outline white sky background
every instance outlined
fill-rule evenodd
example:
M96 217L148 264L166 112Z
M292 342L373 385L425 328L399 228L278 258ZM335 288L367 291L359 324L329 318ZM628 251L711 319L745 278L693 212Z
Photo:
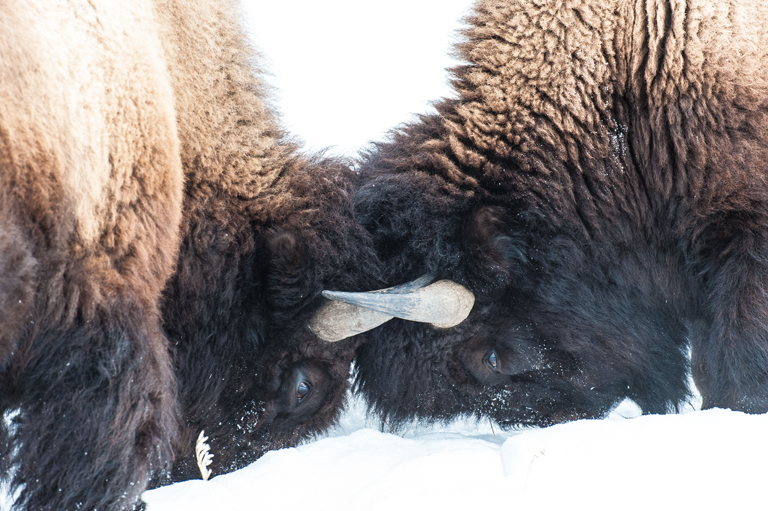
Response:
M446 68L458 64L451 56L454 43L459 40L458 30L462 27L461 18L469 12L471 0L389 0L385 2L361 0L244 0L246 23L257 46L261 50L268 81L274 88L275 102L287 130L304 143L307 150L331 148L330 153L352 155L369 142L382 139L391 128L411 119L413 114L431 111L430 103L451 94Z

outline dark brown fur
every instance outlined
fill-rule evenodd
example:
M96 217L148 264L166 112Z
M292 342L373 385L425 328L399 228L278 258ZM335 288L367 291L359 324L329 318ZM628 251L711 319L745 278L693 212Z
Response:
M397 321L384 325L360 351L358 385L376 410L393 420L450 418L458 414L488 415L505 424L550 424L567 418L600 416L625 396L636 400L647 413L664 413L687 399L687 375L690 370L707 406L763 413L768 410L768 168L768 10L763 2L746 0L681 2L669 0L540 2L523 0L478 1L459 52L468 63L454 70L458 99L437 102L438 112L402 128L368 154L362 170L368 181L357 196L356 212L372 234L392 285L428 272L464 283L477 294L476 308L466 323L447 332ZM499 361L492 371L487 358L492 351ZM690 340L692 362L686 362Z
M319 304L319 294L323 287L364 289L375 274L376 259L365 231L353 219L351 201L356 176L343 161L298 155L296 147L286 141L265 101L264 86L253 70L254 54L234 20L237 16L229 2L197 3L168 4L161 14L167 18L168 40L185 42L170 48L171 74L175 84L182 159L187 179L183 212L181 252L163 302L164 327L172 344L183 412L182 432L173 479L197 477L193 446L199 431L205 430L212 448L214 473L232 470L258 458L266 450L290 445L331 425L341 410L356 339L331 346L316 339L303 326ZM281 411L279 402L294 368L308 359L318 366L326 392L311 415L305 410Z
M197 476L192 447L197 434L204 429L216 454L212 468L218 473L241 467L260 456L265 450L291 445L310 434L322 431L335 420L342 407L350 364L358 341L354 339L335 344L321 342L303 327L317 307L319 292L325 287L362 289L373 274L375 258L363 231L354 221L351 214L352 177L348 169L331 161L297 161L287 162L285 174L274 188L251 200L238 199L223 192L202 195L196 190L188 190L184 235L177 270L168 286L164 303L164 324L174 348L185 422L179 466L174 471L175 480ZM315 414L281 412L278 402L291 369L307 359L320 366L328 381L315 383L327 386L327 393Z

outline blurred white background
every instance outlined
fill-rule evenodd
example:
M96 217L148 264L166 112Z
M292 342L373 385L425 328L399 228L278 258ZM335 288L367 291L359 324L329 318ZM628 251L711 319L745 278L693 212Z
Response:
M451 56L453 45L460 37L461 20L471 5L470 0L391 0L384 2L353 0L295 0L285 1L243 0L247 27L263 57L268 83L274 87L274 96L285 127L311 150L330 148L333 154L352 154L370 141L381 139L388 130L410 119L412 114L430 111L430 102L451 94L445 69L458 63Z

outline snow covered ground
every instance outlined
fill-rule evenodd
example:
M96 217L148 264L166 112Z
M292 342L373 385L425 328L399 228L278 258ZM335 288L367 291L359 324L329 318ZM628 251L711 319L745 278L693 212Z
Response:
M217 476L208 481L188 481L144 493L149 511L278 510L346 511L377 510L557 509L626 510L677 509L768 510L768 416L753 416L725 410L692 411L676 415L637 417L637 406L626 400L605 420L583 420L547 428L505 432L487 422L460 420L448 425L428 427L416 425L397 435L371 428L361 403L355 400L339 426L324 437L295 448L273 451L239 472Z

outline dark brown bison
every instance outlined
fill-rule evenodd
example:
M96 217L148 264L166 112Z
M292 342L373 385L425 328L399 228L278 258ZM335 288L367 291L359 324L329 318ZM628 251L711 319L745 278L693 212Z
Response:
M438 420L465 414L490 417L505 425L545 425L576 418L602 416L624 397L634 399L647 414L671 411L689 398L688 378L691 373L706 408L723 407L755 413L768 411L768 4L760 1L588 0L565 1L487 0L478 2L458 51L466 63L453 71L457 98L438 101L437 111L394 132L390 141L377 144L364 159L361 171L366 182L356 195L356 214L372 235L389 283L398 284L428 273L461 284L474 293L475 305L467 320L451 329L398 320L386 322L358 352L356 386L390 424L414 418ZM387 295L330 296L406 318Z
M305 326L320 304L319 292L325 287L362 289L376 279L376 259L367 234L353 219L351 201L356 175L339 161L302 156L292 144L286 142L268 107L231 1L87 1L63 3L9 1L0 6L0 378L0 463L20 510L133 509L151 478L155 485L196 475L193 443L202 429L210 439L214 474L241 466L269 449L293 444L332 423L341 408L356 341L328 344L318 340Z

